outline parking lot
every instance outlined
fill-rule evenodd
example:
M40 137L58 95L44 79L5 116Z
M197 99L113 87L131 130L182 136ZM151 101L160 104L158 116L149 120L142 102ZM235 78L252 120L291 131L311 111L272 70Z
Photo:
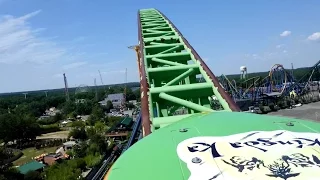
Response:
M302 106L293 108L294 109L285 109L274 112L268 113L268 115L279 116L284 116L301 119L306 119L318 121L320 122L320 102L314 102L316 103L304 104Z

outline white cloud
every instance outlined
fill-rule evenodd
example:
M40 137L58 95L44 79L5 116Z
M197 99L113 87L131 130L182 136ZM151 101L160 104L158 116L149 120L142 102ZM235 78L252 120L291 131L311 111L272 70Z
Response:
M119 68L124 64L128 66L132 66L132 69L136 69L135 62L131 60L109 60L114 58L114 53L107 54L104 50L100 52L93 48L84 48L87 44L87 37L91 36L86 34L65 38L59 36L60 29L53 27L49 31L57 33L50 36L46 36L46 29L35 27L32 23L32 18L42 15L40 10L22 16L0 15L0 82L6 82L4 86L0 86L0 92L21 91L41 89L47 89L63 87L63 73L66 72L70 87L76 84L92 84L93 79L90 75L91 72L96 72L95 77L99 79L98 68L102 71L103 80L106 84L124 82L124 69ZM139 76L128 70L128 81L135 81ZM69 31L75 31L80 27L73 27L69 26ZM10 82L7 78L6 74L10 74ZM126 59L125 55L119 59ZM81 78L77 77L81 74ZM41 24L41 21L36 22Z
M68 64L63 66L62 69L66 70L71 69L77 68L87 64L87 62L73 62L75 63Z
M54 42L47 39L43 39L39 37L39 33L44 30L40 28L36 29L31 28L27 20L39 14L41 10L36 11L20 17L14 17L10 15L5 15L0 18L0 63L13 64L17 64L27 62L38 63L40 64L53 62L60 58L65 54L65 50L57 46Z
M320 39L320 32L316 32L312 34L313 35L308 36L308 40L315 41L319 41Z
M286 46L284 44L280 44L276 46L276 48L280 49Z
M291 35L291 31L289 31L287 30L283 32L279 35L282 37L286 37L290 35Z
M270 56L268 57L273 56L277 55L277 53L275 52L268 52L267 51L266 56Z

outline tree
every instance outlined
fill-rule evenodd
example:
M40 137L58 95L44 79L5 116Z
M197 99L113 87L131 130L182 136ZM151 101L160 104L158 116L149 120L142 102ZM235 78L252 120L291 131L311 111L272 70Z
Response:
M103 110L100 106L95 106L92 111L92 113L89 117L88 121L90 125L93 125L97 122L101 120L105 116Z
M64 117L63 116L61 113L56 113L54 117L53 116L53 121L56 122L61 121L59 120L63 120Z
M29 104L30 111L28 112L31 112L33 116L38 117L40 116L45 112L46 108L46 107L43 101L39 100L40 101L34 101Z
M99 121L97 122L96 122L94 126L96 133L102 134L105 133L107 127L106 126L103 122Z
M77 117L77 113L76 112L72 112L66 115L68 116L66 117L71 118L76 118Z
M0 146L0 180L13 180L17 179L17 180L22 178L24 177L20 175L16 168L12 167L12 163L8 162L7 160L15 155L13 155L13 152L7 150L3 147Z
M72 127L77 128L84 128L85 126L85 124L81 121L76 121L72 122Z
M87 154L93 154L100 153L100 149L98 144L94 143L90 143L89 148L87 150Z
M68 114L69 114L75 111L76 107L76 106L75 102L71 101L67 101L63 106L62 112L67 115Z
M107 144L103 135L97 134L95 134L92 138L91 136L90 142L90 146L88 154L95 154L97 152L101 153L101 154L107 150Z
M70 166L74 169L77 169L78 168L82 170L82 171L86 169L86 163L84 159L80 158L76 158L74 159L69 161L68 164Z
M114 124L119 122L120 121L122 117L110 116L112 117L108 117L108 121L107 125L110 127L114 125Z
M0 172L0 180L19 180L23 179L23 175L20 173L19 172L17 169L11 166L10 168L3 172Z
M35 140L36 138L36 136L40 135L40 131L41 131L40 127L36 122L34 119L29 119L21 117L20 118L21 120L19 125L21 132L17 133L19 134L19 137L17 138L22 139L27 141L31 140Z
M92 111L92 115L93 115L98 119L100 119L104 117L104 113L102 108L99 106L97 105L93 107Z
M87 121L89 123L87 124L92 126L100 119L97 119L94 115L90 115Z
M111 101L107 101L107 103L106 108L108 113L110 110L111 109L113 109L113 105Z
M86 156L86 151L88 147L87 143L86 142L82 142L79 144L75 145L73 149L75 156L75 157L82 158Z
M20 124L19 119L15 115L6 113L8 114L6 114L0 115L0 139L1 139L6 143L10 141L13 141L18 138L18 136L16 132L17 129L15 128L20 128L19 125Z
M65 102L65 98L64 95L57 95L53 96L50 96L46 97L44 101L45 101L46 108L54 107L58 107L64 103Z
M103 89L98 89L98 97L99 99L98 100L100 101L104 99L105 97L105 93L106 93L104 89L102 88Z
M81 175L81 170L76 161L78 160L68 160L70 161L66 161L60 164L55 164L45 169L45 173L46 177L47 180L76 180L83 179Z
M132 100L136 100L137 98L136 99L136 94L129 88L127 88L126 93L126 99L127 101Z
M76 139L85 140L87 139L87 135L84 127L80 128L76 128L72 129L69 133L69 137L72 137Z
M87 135L90 140L91 138L92 137L96 134L96 129L93 127L88 127L86 130Z
M133 92L135 96L137 101L141 101L141 95L140 88L138 89Z
M40 128L38 124L36 123L34 119L30 119L27 117L20 116L13 114L7 114L9 113L0 115L0 139L2 139L5 143L16 140L19 141L28 141L33 140L37 137L36 136L40 134Z
M71 137L71 136L76 139L85 140L87 139L87 136L85 128L85 124L81 121L76 121L72 123L72 125L73 129L69 132L69 137Z
M7 163L6 159L7 160L12 157L12 153L11 155L8 151L6 151L4 147L0 147L0 174L4 173L6 171L10 168L11 164Z
M27 172L24 176L24 179L27 180L40 180L44 179L42 178L40 173L36 171L31 171Z
M89 155L84 158L86 162L86 164L87 164L89 168L91 168L99 164L101 158L99 154L97 155L89 154L91 155Z
M88 100L84 101L86 102L81 103L77 103L76 105L75 112L79 115L87 115L91 113L93 104L92 101Z

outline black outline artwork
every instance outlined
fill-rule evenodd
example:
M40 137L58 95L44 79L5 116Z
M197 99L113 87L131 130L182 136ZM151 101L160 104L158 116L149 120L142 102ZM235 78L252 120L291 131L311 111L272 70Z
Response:
M273 174L265 174L268 176L278 178L282 178L283 180L287 180L288 178L295 177L301 174L299 173L292 173L291 169L289 164L285 162L281 162L281 164L275 161L273 161L275 162L267 167L270 171Z
M223 162L233 167L238 169L238 172L243 173L245 173L245 170L253 171L255 168L259 169L263 168L267 168L270 172L269 174L264 174L267 176L281 179L286 180L290 178L299 176L302 172L293 172L291 166L299 167L303 168L307 168L316 166L320 167L320 160L316 155L312 155L311 158L301 153L293 153L295 154L288 155L284 155L279 159L278 159L271 164L267 165L261 160L255 157L253 157L249 160L239 156L234 156L229 159L229 161L222 159Z

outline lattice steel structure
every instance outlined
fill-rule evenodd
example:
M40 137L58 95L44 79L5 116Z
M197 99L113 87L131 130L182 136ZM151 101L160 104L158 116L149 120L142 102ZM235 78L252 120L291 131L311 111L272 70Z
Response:
M237 107L229 96L224 91L219 84L217 79L203 61L178 30L165 16L155 9L140 10L139 16L140 40L140 63L142 67L140 70L145 71L141 74L146 77L147 85L143 90L149 90L147 96L149 116L152 131L172 123L188 117L195 113L204 112L213 112L211 100L213 96L218 99L222 110L229 111L233 110L238 111ZM182 107L188 108L188 114L173 116L175 111ZM205 81L200 83L196 78L201 75Z

